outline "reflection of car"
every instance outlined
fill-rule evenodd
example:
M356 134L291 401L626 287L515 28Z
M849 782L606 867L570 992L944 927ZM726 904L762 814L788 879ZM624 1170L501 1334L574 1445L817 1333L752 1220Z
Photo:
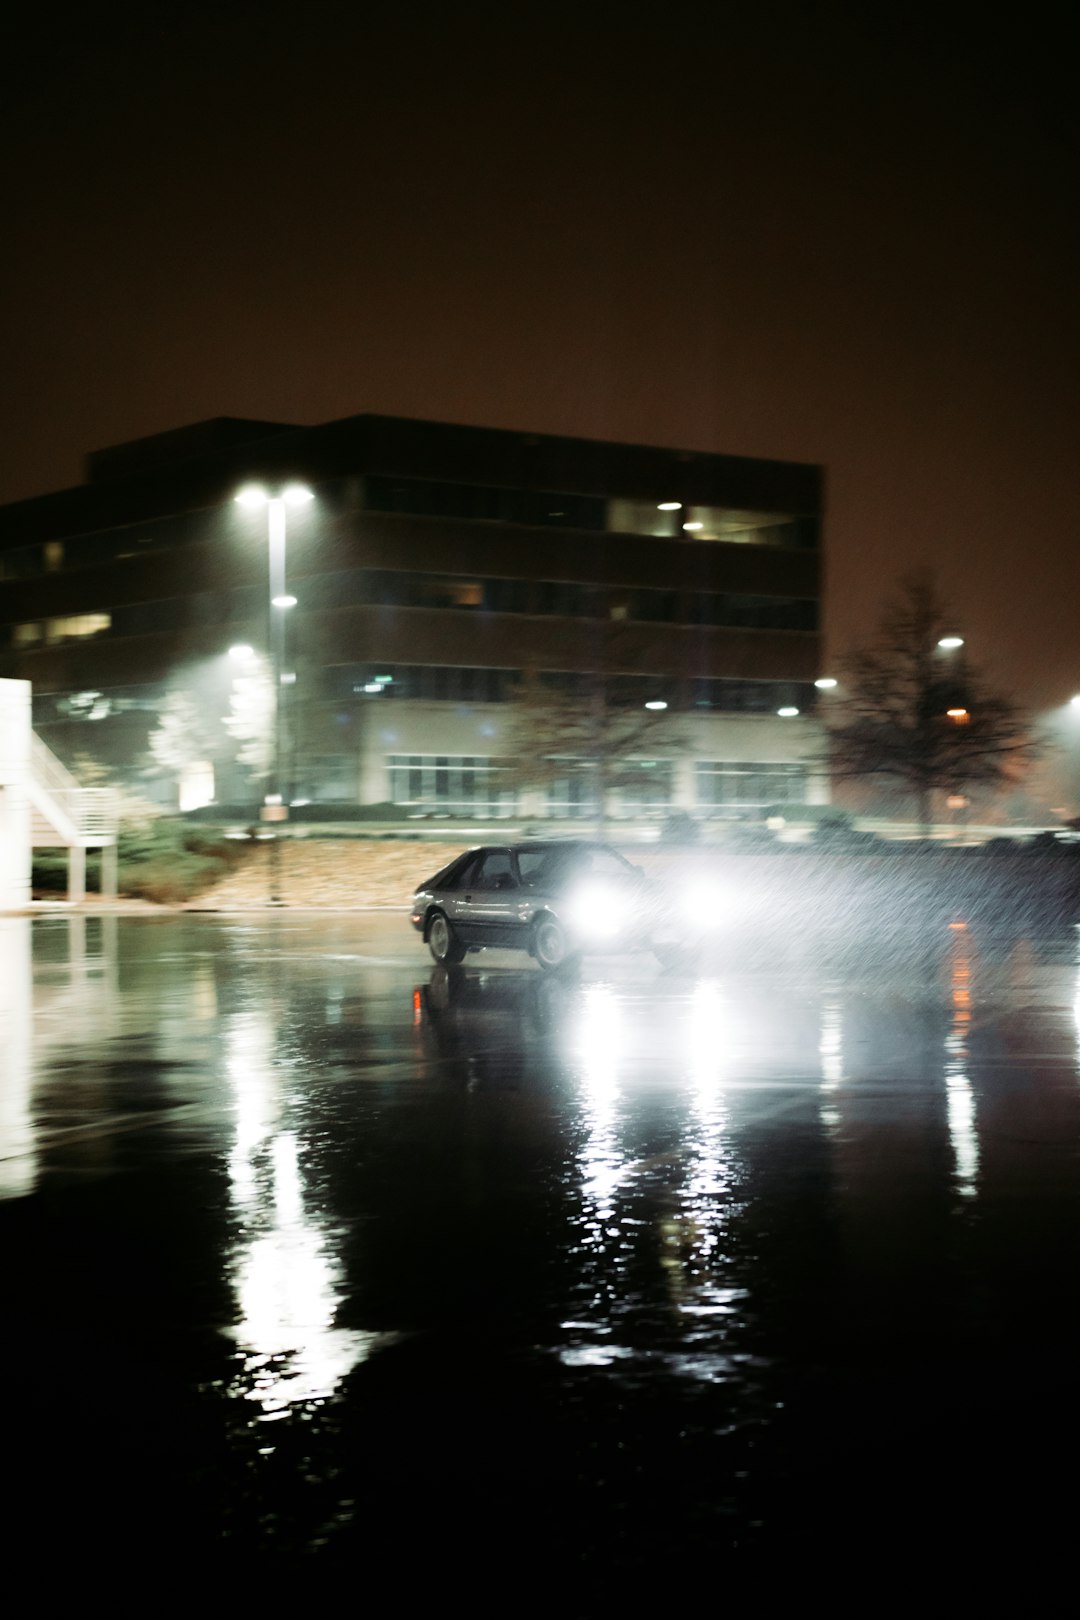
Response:
M514 845L488 846L467 852L423 884L414 896L411 921L424 937L436 962L459 962L468 950L495 947L525 950L545 969L553 969L584 953L652 949L665 961L671 960L678 946L668 938L670 923L659 891L638 868L605 844L587 841L535 840Z

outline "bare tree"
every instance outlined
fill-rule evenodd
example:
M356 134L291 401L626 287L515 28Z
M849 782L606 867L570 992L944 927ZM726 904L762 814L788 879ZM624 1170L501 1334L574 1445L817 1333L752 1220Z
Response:
M947 654L938 644L952 627L932 575L921 573L904 577L896 593L886 602L873 641L853 649L840 665L844 681L829 728L830 763L834 779L890 778L901 783L915 799L920 830L924 836L930 831L934 791L960 793L975 785L1001 786L1018 780L1036 753L1022 714L1007 698L992 689L959 649Z
M587 782L599 836L604 834L610 792L649 788L656 780L656 761L682 747L682 738L663 714L645 710L640 703L620 702L615 684L598 675L577 678L570 689L536 670L526 669L517 688L506 750L505 786L518 790L546 791L578 772Z

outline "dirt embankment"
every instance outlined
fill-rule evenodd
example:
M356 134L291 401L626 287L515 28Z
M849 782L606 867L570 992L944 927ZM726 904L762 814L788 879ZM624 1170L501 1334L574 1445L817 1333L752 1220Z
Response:
M379 907L406 907L417 886L468 847L461 843L403 842L388 840L283 840L275 855L279 863L281 899L289 906L345 909ZM188 903L188 909L227 909L266 906L271 892L271 861L276 858L268 843L253 846L247 858L224 880Z

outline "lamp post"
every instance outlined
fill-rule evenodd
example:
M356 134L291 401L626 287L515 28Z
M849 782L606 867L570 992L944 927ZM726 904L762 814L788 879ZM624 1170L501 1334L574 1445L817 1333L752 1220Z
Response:
M267 784L261 816L264 821L279 822L288 818L288 808L283 799L284 769L283 687L285 682L286 612L296 604L296 598L286 591L286 570L287 508L305 505L314 498L312 490L303 485L291 482L278 493L272 493L260 485L248 485L235 496L236 503L247 509L265 508L267 515L268 565L268 634L273 692L273 730ZM276 832L270 850L270 905L282 905L278 838Z

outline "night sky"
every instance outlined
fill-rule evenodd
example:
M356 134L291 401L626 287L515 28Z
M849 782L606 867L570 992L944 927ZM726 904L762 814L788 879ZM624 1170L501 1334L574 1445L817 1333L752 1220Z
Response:
M376 6L162 3L137 10L39 8L40 18L5 27L3 308L1 500L77 483L86 450L222 413L305 423L370 411L819 462L828 467L829 644L833 653L874 619L883 587L912 563L936 562L974 656L1029 704L1050 707L1080 689L1078 397L1077 57L1067 5L1011 7L1008 27L984 6L657 5L637 28L626 5Z

